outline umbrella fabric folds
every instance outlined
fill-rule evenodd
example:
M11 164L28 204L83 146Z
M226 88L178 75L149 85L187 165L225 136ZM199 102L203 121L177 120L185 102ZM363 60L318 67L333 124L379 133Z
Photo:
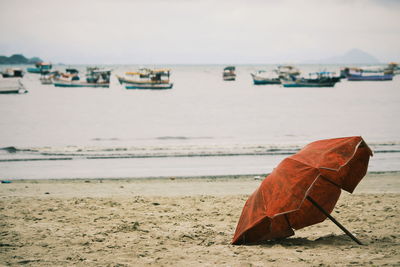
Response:
M263 181L259 187L248 199L242 211L233 239L231 244L245 244L287 237L294 235L293 229L300 229L324 221L328 215L332 219L330 215L340 195L342 189L352 193L359 182L366 175L369 159L373 153L362 138L357 136L322 140L311 143L306 146L296 154L284 159Z

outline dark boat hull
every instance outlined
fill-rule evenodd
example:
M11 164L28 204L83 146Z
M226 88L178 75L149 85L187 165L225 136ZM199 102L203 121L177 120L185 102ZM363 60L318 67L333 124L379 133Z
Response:
M3 72L2 77L5 78L22 78L23 76L23 74L19 75L14 75L4 74Z
M281 84L285 87L334 87L336 83L341 80L336 78L311 79L300 79L291 81L283 80Z
M35 68L27 68L27 72L31 73L40 74L48 72L52 71L50 70L52 69L47 69L43 68L45 69Z
M330 83L283 83L283 86L286 87L334 87L335 83L336 82L332 82Z
M27 72L32 73L41 73L41 70L37 68L27 68Z
M1 73L4 79L5 78L22 78L24 76L24 72L21 70L10 70L12 71L8 71Z
M281 84L281 82L279 78L265 78L257 76L253 74L251 74L252 76L254 85L266 85Z
M236 75L232 75L230 76L223 76L223 80L226 81L235 81L236 77Z
M59 87L82 87L99 88L109 88L109 83L83 83L65 82L53 82L54 86Z
M277 80L253 80L254 85L266 85L281 84L281 83L279 79Z
M172 83L170 84L130 84L125 86L126 89L137 89L154 90L163 90L172 89L173 85Z
M375 75L370 75L366 76L362 75L353 75L349 74L347 77L348 81L391 81L393 78L393 74Z
M0 94L24 94L29 92L25 89L13 89L11 90L0 90Z
M309 76L317 74L318 78L296 78L292 77L291 79L282 79L281 81L283 86L286 87L334 87L337 82L340 82L341 78L336 76L326 76L330 74L331 73L323 72L319 72L317 73L310 73Z

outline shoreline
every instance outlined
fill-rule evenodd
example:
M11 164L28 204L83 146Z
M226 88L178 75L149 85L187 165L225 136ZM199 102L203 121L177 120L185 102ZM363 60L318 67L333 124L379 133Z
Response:
M125 179L129 178L144 179L178 177L208 177L213 176L220 177L250 175L262 175L272 172L275 167L283 160L284 156L236 156L234 157L195 157L177 158L127 159L72 160L48 161L12 162L0 162L1 179L19 180L24 179L97 179L101 178L106 179ZM370 172L385 172L400 171L400 153L382 153L375 156L371 161L369 169Z
M0 179L1 180L5 180L15 182L36 182L34 183L45 181L49 182L54 181L54 182L59 181L70 182L68 181L74 182L73 181L77 182L82 181L82 182L89 181L153 181L158 180L162 181L167 180L190 180L213 179L219 179L217 180L225 179L229 180L259 177L264 177L269 174L240 174L238 175L210 175L188 176L154 176L132 177L118 177L114 178L106 177L99 177L97 178L87 177L59 178L54 178L32 179L19 178L5 179ZM400 171L395 171L395 172L400 174Z
M13 183L29 183L52 182L80 182L103 181L127 181L125 182L134 181L140 182L143 181L155 181L178 180L182 181L195 180L205 180L209 179L221 181L224 180L252 179L258 180L262 180L271 173L266 173L264 174L244 174L210 175L196 175L190 176L186 175L178 176L171 175L163 176L154 176L132 177L100 177L96 178L90 177L83 177L61 178L26 179L24 178L0 178L0 181L9 181ZM365 177L369 176L384 175L396 175L400 176L400 171L372 171L366 173Z
M167 180L198 180L207 179L224 180L247 179L251 179L262 180L271 173L267 173L265 174L245 174L211 175L204 175L182 176L153 176L131 177L117 177L113 178L109 177L99 177L95 178L91 177L83 177L61 178L42 178L37 179L13 178L9 179L2 177L0 181L10 181L14 183L30 182L37 183L45 181L49 182L54 181L72 182L73 181L77 182L81 181L85 182L86 181L153 181L158 180L162 181ZM396 171L375 171L367 172L366 176L377 175L400 175L400 171L394 170Z
M253 193L264 179L266 175L236 175L234 176L210 176L188 177L150 178L145 178L139 179L135 178L103 179L63 179L15 180L10 183L0 184L0 194L3 198L10 197L60 197L64 198L75 197L111 197L154 196L169 197L206 195L211 196L246 195ZM382 194L391 193L400 194L400 172L386 172L384 173L369 173L364 177L356 188L353 194Z

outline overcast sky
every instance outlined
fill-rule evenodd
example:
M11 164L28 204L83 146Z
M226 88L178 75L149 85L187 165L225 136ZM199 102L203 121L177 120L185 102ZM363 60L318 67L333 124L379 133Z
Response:
M22 53L29 57L37 56L55 63L132 64L218 63L222 64L259 63L265 64L290 62L295 63L340 55L353 48L358 48L373 55L383 62L400 61L400 1L394 0L248 0L126 0L62 0L0 0L0 55L10 55L14 53Z

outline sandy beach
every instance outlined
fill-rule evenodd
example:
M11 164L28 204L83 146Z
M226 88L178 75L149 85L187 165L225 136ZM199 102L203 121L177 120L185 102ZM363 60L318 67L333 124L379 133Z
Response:
M258 186L263 178L254 176L151 179L65 180L18 180L8 184L0 184L0 230L0 263L5 266L135 266L143 265L168 266L324 266L334 265L355 266L400 266L400 234L398 228L400 224L399 206L400 194L400 173L370 173L361 182L353 195L343 192L332 215L344 225L363 242L363 246L357 245L328 219L322 223L296 231L295 236L287 239L249 246L234 246L230 243L243 206L247 198Z

